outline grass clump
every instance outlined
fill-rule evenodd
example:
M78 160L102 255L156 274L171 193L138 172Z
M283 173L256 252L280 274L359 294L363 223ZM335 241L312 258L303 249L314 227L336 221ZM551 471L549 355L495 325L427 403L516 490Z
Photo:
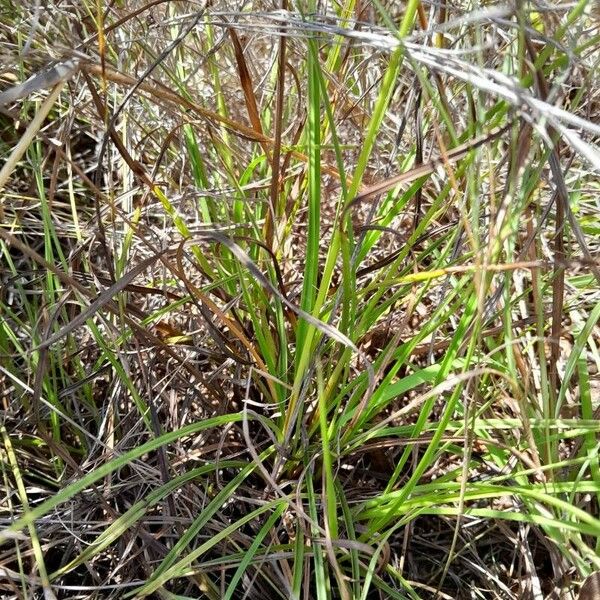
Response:
M0 305L1 464L6 496L1 505L0 586L6 598L357 598L575 598L581 582L599 568L598 367L598 167L597 8L591 3L498 5L359 2L302 3L82 2L73 4L3 3L0 30L2 56L0 201L2 274Z

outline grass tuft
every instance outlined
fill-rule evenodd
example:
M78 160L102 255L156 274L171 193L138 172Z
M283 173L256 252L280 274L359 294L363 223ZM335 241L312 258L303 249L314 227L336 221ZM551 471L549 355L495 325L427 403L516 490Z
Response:
M494 5L374 2L106 2L83 0L78 3L0 2L0 151L5 158L0 170L0 463L6 496L0 504L0 596L10 598L314 599L547 598L583 598L600 567L600 387L598 151L598 10L594 3Z

